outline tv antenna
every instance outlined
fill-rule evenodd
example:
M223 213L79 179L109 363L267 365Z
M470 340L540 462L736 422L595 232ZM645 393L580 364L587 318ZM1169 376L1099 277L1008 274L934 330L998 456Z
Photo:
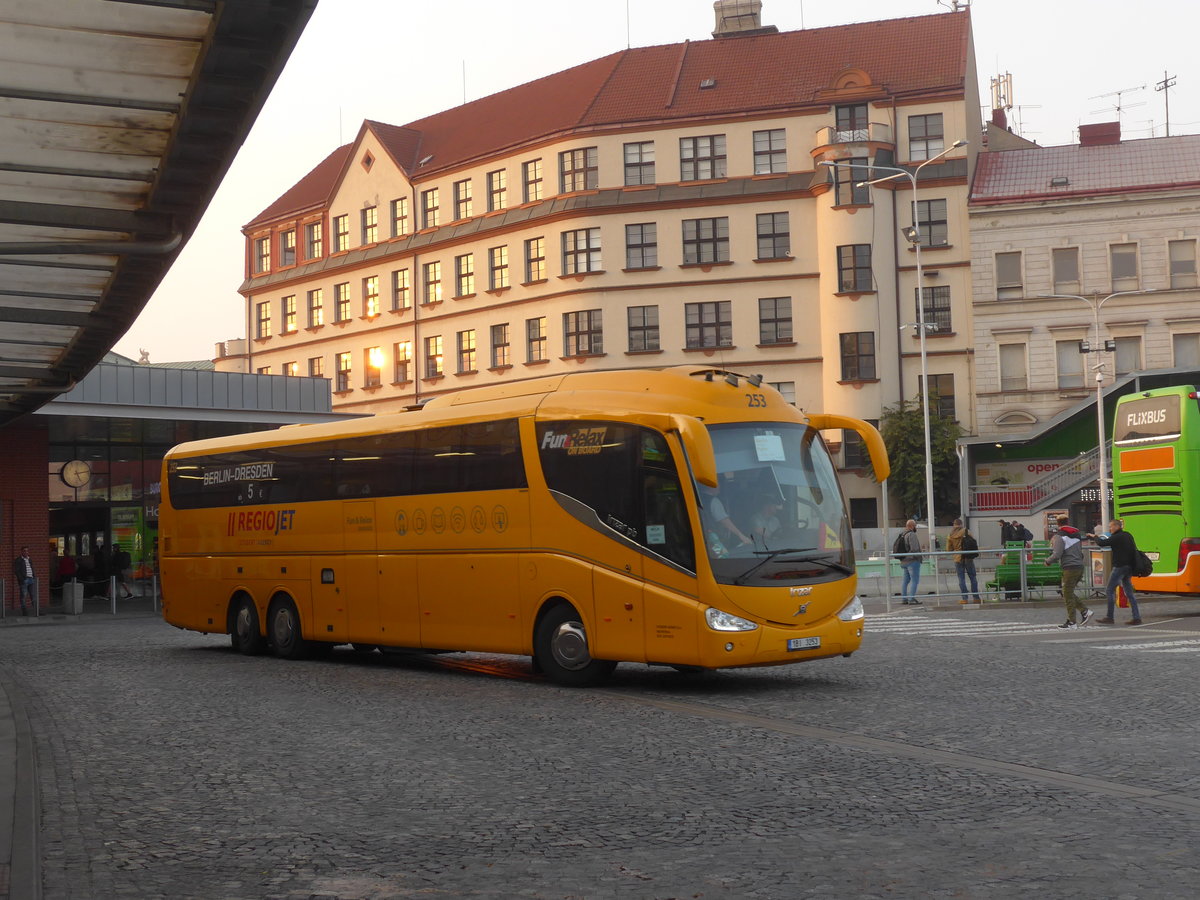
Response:
M1155 88L1156 92L1162 92L1164 101L1165 113L1165 135L1170 137L1169 100L1169 90L1176 85L1175 76L1169 75L1164 69L1164 76L1163 80L1155 84Z
M970 0L937 0L937 5L945 6L953 12L958 12L964 9L968 9L971 5Z
M1111 97L1117 97L1114 105L1103 109L1091 111L1094 114L1110 111L1115 111L1117 115L1117 121L1120 122L1121 113L1123 109L1133 108L1138 106L1145 105L1144 101L1126 104L1122 104L1122 95L1128 93L1144 90L1147 85L1143 85L1123 89L1091 97L1088 99L1101 99Z

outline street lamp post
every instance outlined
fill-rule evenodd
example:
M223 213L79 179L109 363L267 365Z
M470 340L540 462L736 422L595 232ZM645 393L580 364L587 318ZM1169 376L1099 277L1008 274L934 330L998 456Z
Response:
M934 490L930 422L926 340L927 330L931 327L936 328L936 323L926 323L923 298L921 245L921 228L917 196L917 180L921 169L952 151L967 144L967 140L958 140L939 153L923 161L911 171L899 167L831 161L822 161L820 165L830 167L844 166L848 168L892 172L889 176L858 183L862 185L873 185L903 177L909 180L912 193L911 203L913 226L904 230L905 237L914 245L917 289L916 294L918 319L916 326L919 332L921 368L921 390L923 414L927 516L931 549L936 546L935 531Z
M1096 396L1099 479L1099 497L1101 518L1100 533L1108 533L1108 468L1105 448L1106 440L1106 432L1103 401L1103 360L1093 366ZM1141 290L1114 292L1100 299L1098 291L1090 299L1082 295L1059 294L1048 295L1046 299L1075 299L1085 303L1092 309L1094 316L1095 343L1081 348L1081 352L1101 354L1112 349L1101 339L1100 310L1106 302L1114 297L1145 293Z

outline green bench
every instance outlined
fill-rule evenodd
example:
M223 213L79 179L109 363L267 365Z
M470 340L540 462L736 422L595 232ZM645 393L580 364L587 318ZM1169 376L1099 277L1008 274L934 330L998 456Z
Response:
M1004 599L1022 599L1020 553L1032 554L1026 565L1026 590L1030 593L1036 592L1042 598L1048 589L1057 589L1061 586L1062 571L1061 564L1045 565L1045 559L1051 555L1050 541L1032 541L1032 549L1026 549L1023 542L1007 542L1005 551L997 565L993 581L987 583L987 589L1002 594Z

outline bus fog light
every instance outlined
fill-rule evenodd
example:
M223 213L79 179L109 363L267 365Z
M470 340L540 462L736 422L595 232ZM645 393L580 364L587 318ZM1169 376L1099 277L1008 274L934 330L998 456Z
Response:
M855 595L852 599L838 614L838 617L841 621L848 622L864 619L865 615L865 610L859 596Z
M758 628L758 624L742 618L711 607L706 610L705 616L708 624L714 631L733 632L752 631Z
M727 643L725 646L725 650L728 652L732 652L734 648L734 644L732 643Z

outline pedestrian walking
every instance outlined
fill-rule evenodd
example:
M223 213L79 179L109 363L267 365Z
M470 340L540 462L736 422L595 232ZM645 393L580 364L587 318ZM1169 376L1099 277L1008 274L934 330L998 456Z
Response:
M1061 586L1067 613L1066 621L1058 628L1071 629L1076 627L1076 612L1078 611L1080 625L1086 625L1091 620L1093 613L1076 594L1076 587L1082 578L1084 570L1084 561L1082 549L1082 535L1080 531L1069 524L1069 518L1064 515L1057 518L1058 529L1051 541L1051 554L1045 559L1045 565L1050 566L1057 562L1061 564L1062 571Z
M15 558L13 564L13 572L18 588L18 597L22 616L27 616L26 598L32 604L36 604L35 571L29 553L29 546L22 546L20 555Z
M1087 534L1088 538L1093 538L1101 546L1111 547L1111 573L1106 587L1107 611L1105 618L1097 620L1100 624L1115 624L1114 616L1117 586L1121 586L1129 600L1132 618L1128 622L1129 626L1142 624L1136 596L1131 582L1132 574L1136 559L1137 549L1134 537L1124 529L1122 519L1114 519L1110 524L1110 533L1106 535Z
M127 581L131 575L131 561L130 554L122 549L119 543L113 543L110 559L110 573L115 578L118 588L124 591L123 598L128 599L134 596Z
M956 553L954 560L961 596L960 604L967 604L971 597L976 602L981 602L978 588L975 561L978 555L978 541L965 526L961 517L953 520L953 527L947 539L947 549ZM968 579L970 583L970 591L968 595L967 584Z
M920 570L922 559L921 548L914 520L910 519L906 523L905 530L897 540L900 552L896 554L900 559L903 571L901 593L903 605L919 605L921 601L916 596L920 578Z

